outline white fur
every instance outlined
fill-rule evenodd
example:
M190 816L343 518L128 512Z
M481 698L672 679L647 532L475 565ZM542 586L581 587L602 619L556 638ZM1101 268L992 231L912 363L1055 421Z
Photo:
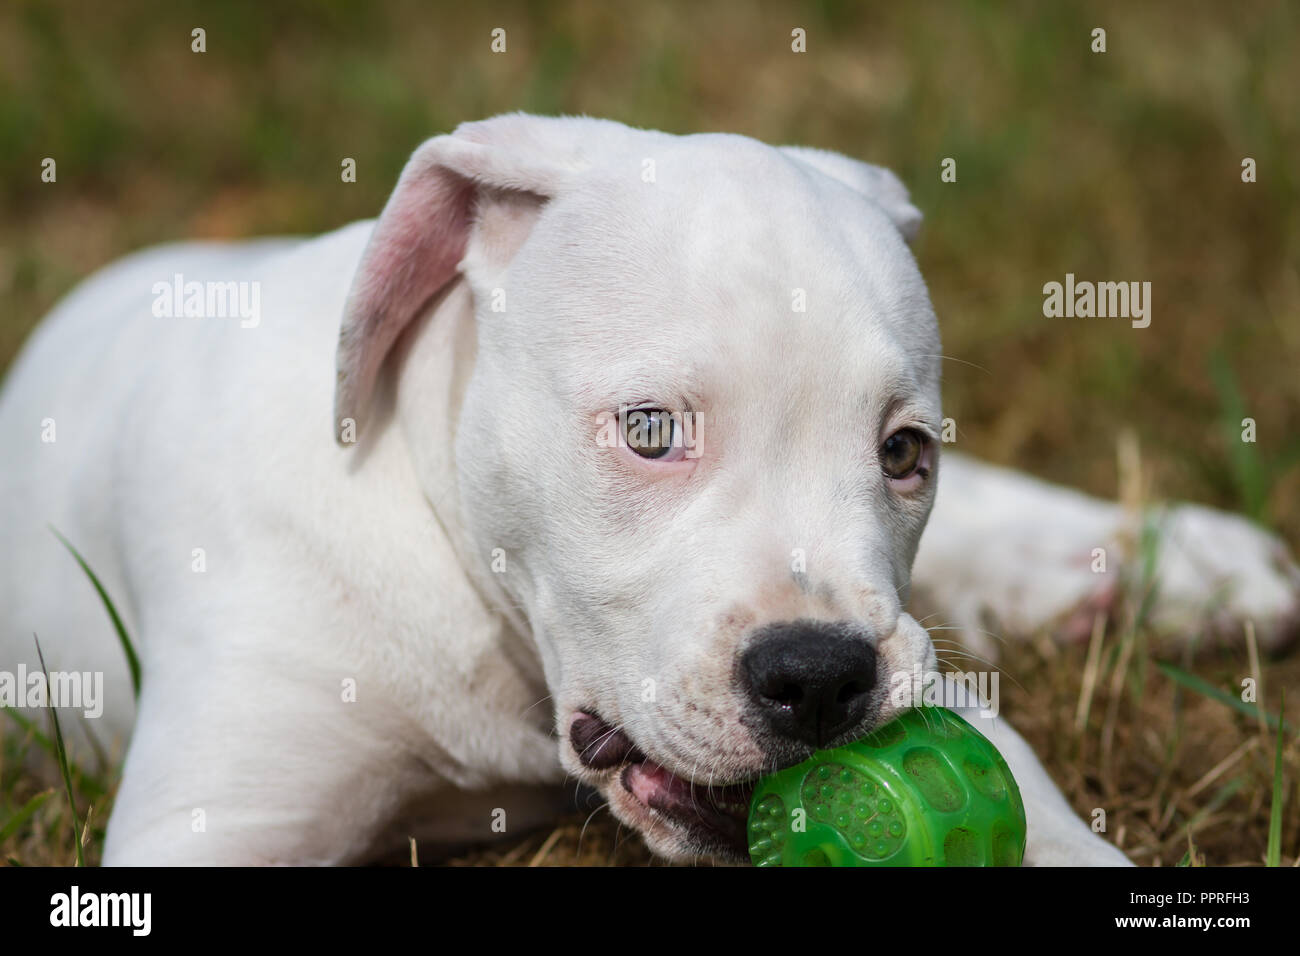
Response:
M618 814L666 856L689 856L689 841L636 806L616 781L581 768L564 735L573 711L593 708L675 772L721 783L762 769L732 676L736 653L754 627L798 617L856 621L873 631L884 671L927 669L935 659L926 633L905 611L910 571L936 482L903 495L882 480L875 448L900 423L939 430L939 338L926 290L903 238L920 219L892 174L830 153L775 149L735 135L674 137L595 120L509 116L470 125L420 147L379 227L362 222L307 242L171 245L123 260L81 285L43 324L10 374L0 404L3 448L0 668L34 660L30 634L39 632L49 666L107 672L107 713L90 731L129 749L104 854L107 863L355 862L400 847L405 836L443 843L489 839L500 808L512 833L553 814L567 770L602 789ZM1113 534L1115 508L947 455L940 507L917 566L918 580L953 618L993 611L1011 629L1047 623L1088 597L1093 581L1073 572L1079 550ZM684 400L703 413L705 452L692 466L660 471L595 446L595 416L622 402ZM1013 767L1030 813L1029 863L1123 863L1123 856L1079 822L1022 740L1000 722L993 736ZM151 316L151 286L174 275L261 282L261 324ZM47 522L73 541L114 596L145 665L137 714L121 652L101 605ZM1242 595L1235 613L1293 614L1295 593L1281 570ZM1224 571L1274 545L1228 517L1202 519L1242 537ZM434 240L420 230L446 206L437 196L473 194L472 219L441 218ZM347 417L360 429L355 447L333 441ZM796 548L808 561L803 584L789 570ZM57 442L39 440L45 418L57 422ZM807 312L792 311L792 290L806 290Z

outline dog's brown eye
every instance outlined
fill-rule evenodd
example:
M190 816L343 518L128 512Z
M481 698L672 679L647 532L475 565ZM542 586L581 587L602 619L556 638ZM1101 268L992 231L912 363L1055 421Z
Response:
M624 434L628 445L636 454L648 459L657 459L667 454L673 448L675 423L671 413L661 409L634 409L627 413L624 422Z
M924 448L924 436L912 429L902 429L885 440L880 450L882 469L889 478L902 479L911 475L917 468Z

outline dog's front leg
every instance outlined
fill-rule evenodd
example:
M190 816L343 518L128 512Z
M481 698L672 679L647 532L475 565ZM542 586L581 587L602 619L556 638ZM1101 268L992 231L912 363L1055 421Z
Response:
M180 681L164 661L147 674L137 722L108 829L104 855L105 865L325 865L363 862L386 850L405 847L407 834L424 842L452 844L488 840L493 836L493 807L508 809L512 833L517 831L527 793L522 788L515 803L493 793L494 782L454 757L392 704L377 678L363 677L355 700L341 687L336 675L303 660L290 667L268 654L237 664L249 647L221 649L222 660L189 661L181 668L190 678Z
M219 865L326 864L348 862L361 854L377 808L386 804L379 756L356 748L355 729L331 720L324 708L245 708L217 694L205 700L198 697L206 688L190 688L187 694L146 690L107 833L104 865ZM302 725L313 725L320 733L302 734Z
M1130 516L1117 504L949 452L941 460L939 492L912 571L917 608L928 624L956 625L969 645L984 653L997 650L988 636L1024 637L1047 629L1063 639L1086 639L1097 613L1109 612L1123 587L1155 588L1150 621L1160 632L1231 639L1241 635L1245 621L1252 621L1262 646L1275 649L1294 639L1300 626L1300 572L1282 542L1243 518L1192 505L1150 510L1141 516ZM1153 553L1144 554L1143 534L1152 535ZM1147 578L1143 565L1149 555L1155 558Z

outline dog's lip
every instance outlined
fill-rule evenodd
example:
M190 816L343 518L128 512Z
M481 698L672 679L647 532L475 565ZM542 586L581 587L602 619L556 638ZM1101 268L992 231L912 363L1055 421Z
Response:
M747 822L754 786L752 781L719 786L703 786L675 774L651 760L627 764L619 777L623 788L644 806L681 825L706 844L720 848L742 857L747 856Z
M570 726L570 742L581 763L592 770L609 770L620 767L619 780L624 790L646 808L687 830L697 839L730 854L747 855L747 822L755 781L750 780L721 785L707 785L676 774L640 750L622 730L612 727L594 713L577 712Z
M639 751L624 732L609 725L598 716L587 712L578 712L571 723L569 736L571 745L584 767L595 770L606 770L628 762L638 762L646 759L645 755Z

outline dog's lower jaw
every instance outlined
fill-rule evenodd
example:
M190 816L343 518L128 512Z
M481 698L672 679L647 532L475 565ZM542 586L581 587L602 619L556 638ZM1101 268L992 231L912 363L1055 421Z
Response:
M747 822L758 766L745 767L729 783L718 783L713 775L705 782L676 772L645 751L617 724L610 723L588 706L571 711L559 758L567 771L602 794L616 819L641 834L648 847L657 855L676 861L699 860L702 856L717 861L739 862L747 859Z
M648 849L655 855L671 862L682 863L695 863L705 859L720 863L739 864L749 861L744 846L726 842L709 833L702 827L695 827L671 817L646 805L623 785L625 769L599 787L615 818L640 834ZM743 834L746 821L741 820L737 822Z

